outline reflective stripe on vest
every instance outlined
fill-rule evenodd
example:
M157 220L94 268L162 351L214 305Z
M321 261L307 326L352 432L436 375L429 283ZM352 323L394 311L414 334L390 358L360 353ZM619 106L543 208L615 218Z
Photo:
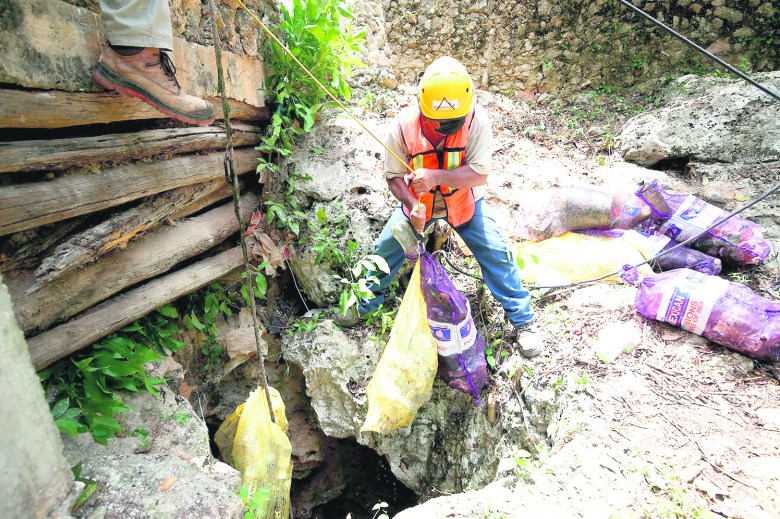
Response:
M400 115L402 138L409 154L409 166L414 170L423 168L428 169L434 169L453 170L465 164L465 149L473 116L473 111L468 115L462 128L454 135L446 137L442 148L438 150L424 137L420 121L421 115L418 106L411 106L404 109ZM452 189L445 185L436 186L429 192L423 195L420 200L426 207L426 222L432 218L434 201L437 191L442 194L447 214L447 220L453 227L457 227L471 220L474 214L475 202L472 189ZM404 213L409 217L409 210L404 206Z

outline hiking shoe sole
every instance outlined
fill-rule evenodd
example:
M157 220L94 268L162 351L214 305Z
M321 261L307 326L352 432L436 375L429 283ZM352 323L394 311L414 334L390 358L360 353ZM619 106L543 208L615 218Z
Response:
M107 88L114 90L121 94L138 99L148 104L160 112L180 121L201 126L209 125L215 121L215 115L213 109L208 113L201 115L183 112L173 107L166 105L149 92L130 81L116 74L101 63L97 63L93 70L92 75L96 82Z

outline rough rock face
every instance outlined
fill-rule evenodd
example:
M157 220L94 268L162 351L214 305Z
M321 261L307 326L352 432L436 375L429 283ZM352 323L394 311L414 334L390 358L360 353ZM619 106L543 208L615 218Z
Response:
M713 78L701 78L694 76L685 76L672 82L666 89L665 96L668 106L634 117L624 127L620 137L622 155L626 160L650 167L663 160L682 159L705 163L719 162L752 164L780 160L780 104L768 95L746 82ZM780 92L780 71L756 76L757 81L775 92Z
M310 225L314 225L315 216L320 209L324 212L328 230L319 231L332 239L341 253L345 252L347 239L358 243L356 259L370 253L373 248L373 239L392 211L389 192L382 175L384 149L354 121L341 117L331 117L317 126L293 154L290 160L290 169L311 176L310 180L296 181L296 192L301 210L312 216ZM337 300L342 286L338 279L334 279L332 267L327 260L316 262L317 252L311 248L312 243L296 242L291 245L290 265L303 291L318 307ZM379 124L376 118L363 122L382 139L386 132L386 124Z
M99 483L92 497L76 512L79 517L196 518L206 517L243 518L243 505L237 495L240 485L240 475L235 469L211 457L207 427L188 402L164 387L159 399L147 393L123 395L131 410L117 416L128 435L110 440L107 445L97 444L88 433L64 439L66 456L70 466L82 464L81 476Z
M432 400L422 407L411 426L388 435L360 434L359 430L365 418L367 407L364 391L378 361L379 349L374 342L338 330L326 319L312 333L286 338L281 349L286 359L300 366L306 378L306 389L321 426L327 435L340 438L356 436L359 443L369 446L388 459L393 474L406 486L419 494L428 495L433 487L443 492L454 492L487 484L494 478L503 441L532 446L544 444L542 432L555 417L554 400L546 402L550 409L538 411L539 427L531 425L529 412L510 401L499 422L491 425L486 419L486 406L475 407L469 397L445 386L439 381L435 382Z
M357 25L366 29L369 37L365 55L367 63L373 60L381 67L388 67L393 75L403 83L413 84L424 67L439 55L450 55L462 61L475 77L477 85L524 97L547 92L557 95L603 86L626 86L687 69L703 69L702 60L684 45L618 3L604 0L557 2L552 1L448 0L352 0L359 18ZM651 15L731 63L741 63L742 59L752 59L754 69L764 71L776 68L780 59L777 49L769 49L762 39L771 38L776 24L776 4L766 0L714 0L698 2L680 0L673 2L641 2L635 3Z
M3 515L9 517L47 517L54 518L69 517L68 513L83 486L79 483L74 484L72 473L62 453L62 443L45 398L39 379L34 370L23 334L16 321L7 288L0 275L0 341L3 353L3 367L0 371L0 384L3 388L3 398L0 402L0 437L3 441L3 446L0 450L0 464L4 467L0 477L0 499Z

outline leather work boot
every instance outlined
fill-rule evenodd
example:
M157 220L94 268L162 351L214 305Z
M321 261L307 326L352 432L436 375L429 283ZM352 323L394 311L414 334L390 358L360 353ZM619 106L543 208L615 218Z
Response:
M169 55L164 51L154 48L146 48L140 53L129 56L122 56L106 45L96 66L93 71L93 78L100 84L121 94L137 98L147 103L161 112L181 121L197 125L210 125L215 119L214 107L206 100L183 93L175 76L176 70Z
M527 358L535 357L542 353L544 346L541 334L536 324L532 322L516 326L514 328L517 334L516 341L522 355Z

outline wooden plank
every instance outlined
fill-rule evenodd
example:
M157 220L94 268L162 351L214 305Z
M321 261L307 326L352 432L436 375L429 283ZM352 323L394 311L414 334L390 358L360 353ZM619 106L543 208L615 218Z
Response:
M212 257L203 260L174 273L157 279L127 293L116 297L97 307L80 317L41 334L27 339L27 343L35 368L39 370L74 352L131 323L157 308L202 287L242 266L243 257L239 246Z
M108 169L96 174L87 174L64 176L51 181L26 183L4 186L0 186L0 236L81 215L113 207L143 197L187 185L224 178L223 152L204 155L189 155L165 161L124 165ZM238 175L256 170L258 152L252 149L238 149L234 154Z
M63 170L71 167L111 161L118 162L134 159L140 159L162 154L181 155L194 152L225 148L226 142L225 129L217 127L187 127L144 131L135 133L101 135L92 137L4 142L0 142L0 173ZM238 147L258 144L261 136L260 128L236 125L233 132L234 146Z
M17 318L22 330L45 329L59 321L65 320L127 288L166 272L181 262L210 249L239 230L232 201L199 216L183 220L173 226L162 228L128 245L126 249L114 251L101 257L97 261L82 268L68 273L37 291L14 301ZM255 194L244 194L242 198L242 212L245 219L249 217L260 201Z
M31 91L0 89L0 128L56 128L144 119L156 119L169 117L139 100L114 93L76 93L57 91ZM265 107L258 108L235 100L229 100L231 119L261 122L270 120L269 110ZM216 97L206 97L214 105L218 120L224 118L221 99Z
M36 291L42 286L60 277L69 271L94 261L101 256L114 249L126 247L129 241L144 233L152 232L164 222L170 223L195 213L206 207L231 196L233 188L220 179L211 182L178 188L161 194L146 202L114 215L98 225L72 236L66 241L58 245L51 255L45 258L36 272L36 284L29 291Z

